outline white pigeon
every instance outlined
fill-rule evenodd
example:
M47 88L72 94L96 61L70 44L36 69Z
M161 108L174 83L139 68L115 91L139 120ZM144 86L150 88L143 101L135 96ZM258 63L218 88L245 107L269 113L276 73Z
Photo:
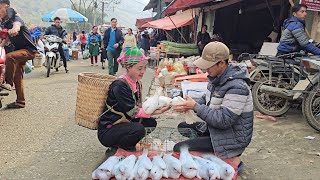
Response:
M167 178L168 178L168 175L166 170L167 168L167 166L165 162L162 158L160 154L159 156L157 156L153 157L152 164L153 162L152 170L151 168L150 174L150 178L153 180L160 180L162 177Z
M139 180L145 180L149 177L150 173L151 170L153 165L151 161L148 157L148 150L146 149L144 149L143 154L140 156L139 156L137 161L135 165L131 175L129 179L130 180L134 180L132 179Z
M181 176L182 167L181 164L180 160L179 160L176 158L171 155L173 154L168 154L164 155L163 159L165 162L167 166L167 170L166 168L165 172L166 174L167 172L168 178L177 179Z
M232 177L233 179L235 173L235 169L230 165L225 162L219 158L215 156L208 154L204 155L202 157L216 163L219 167L220 179L223 180L232 180Z
M186 101L181 97L179 96L176 97L175 96L172 100L171 105L176 106L180 105L184 102Z
M185 119L187 124L192 124L198 121L196 120L199 119L196 115L195 113L190 110L184 113L180 113L185 117L182 119ZM181 97L180 96L173 98L173 99L171 103L171 105L175 106L179 106L180 105L184 102L186 101Z
M113 177L115 177L112 175L112 171L115 165L119 163L120 161L124 159L124 156L111 156L104 162L94 171L97 176L104 176L97 179L104 180L108 180Z
M151 114L158 109L159 101L159 96L155 96L157 95L153 96L147 99L142 105L142 107L146 114Z
M117 180L125 180L129 178L132 173L133 170L135 165L136 159L137 159L135 155L130 155L115 166L114 174Z
M182 146L180 149L180 159L182 167L182 175L186 178L191 179L196 177L197 176L198 168L196 163L193 159L191 154L189 153L188 148L187 146Z
M99 170L97 169L93 171L92 175L92 179L95 180L109 180L110 178L104 170Z
M166 106L169 106L171 103L173 99L169 98L170 97L160 96L159 99L158 109L160 109Z
M211 180L220 179L219 169L217 164L211 161L200 157L194 156L193 157L198 166L198 171L197 178L200 179Z

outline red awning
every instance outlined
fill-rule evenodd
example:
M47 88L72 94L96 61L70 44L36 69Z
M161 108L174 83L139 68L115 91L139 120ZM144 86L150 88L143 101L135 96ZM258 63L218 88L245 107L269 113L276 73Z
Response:
M175 0L168 8L164 10L164 13L167 14L171 14L176 12L187 8L193 6L200 4L206 3L208 2L217 1L215 0Z
M145 18L143 19L137 19L136 22L135 26L139 29L143 29L142 26L143 25L151 21L153 21L153 18Z
M171 30L177 27L177 28L189 25L193 23L194 14L192 9L180 13L169 17L166 17L158 20L152 21L147 23L142 26L143 27L155 28L160 29L167 30Z

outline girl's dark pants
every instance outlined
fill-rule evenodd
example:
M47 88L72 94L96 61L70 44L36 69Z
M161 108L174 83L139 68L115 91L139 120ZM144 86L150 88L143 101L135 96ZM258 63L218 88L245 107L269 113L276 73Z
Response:
M147 119L143 119L142 123L139 123L140 119L136 119L129 123L123 123L115 125L111 128L110 129L98 130L98 138L102 145L106 146L107 147L117 147L121 148L125 150L130 150L134 148L135 148L136 144L146 135L146 132L145 127L156 127L157 123L155 119L154 118L151 118Z

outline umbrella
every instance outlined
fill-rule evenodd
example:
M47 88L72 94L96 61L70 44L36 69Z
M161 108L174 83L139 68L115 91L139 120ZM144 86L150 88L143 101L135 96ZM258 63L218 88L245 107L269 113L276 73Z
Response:
M49 22L53 22L53 20L56 16L57 17L61 18L62 21L70 22L71 21L80 22L84 22L88 21L88 18L87 18L78 12L68 8L61 8L56 10L55 10L43 16L42 17L42 21Z

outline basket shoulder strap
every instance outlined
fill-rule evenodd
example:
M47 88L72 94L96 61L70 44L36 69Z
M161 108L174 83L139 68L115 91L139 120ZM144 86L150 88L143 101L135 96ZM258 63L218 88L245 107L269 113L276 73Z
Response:
M135 95L134 92L133 88L132 87L127 81L126 79L122 78L118 78L119 81L123 82L129 87L130 87L132 94L132 96L135 102L135 104L137 104L137 100Z

